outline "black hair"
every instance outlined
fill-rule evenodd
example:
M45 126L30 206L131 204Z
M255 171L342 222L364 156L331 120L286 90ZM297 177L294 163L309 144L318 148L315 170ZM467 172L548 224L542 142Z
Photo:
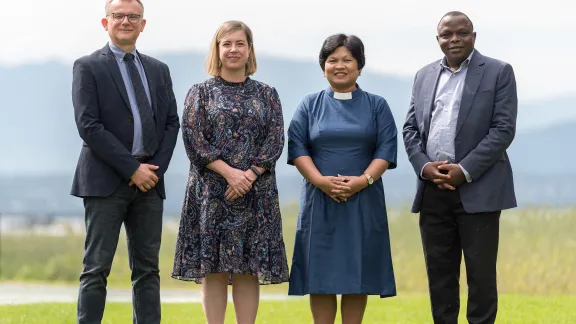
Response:
M352 56L356 59L358 66L358 70L362 70L365 64L364 46L361 40L357 36L351 35L350 36L343 34L334 34L336 35L329 36L324 42L320 51L319 58L319 63L323 71L325 67L325 63L328 57L339 47L344 46L351 52Z
M438 24L437 27L439 27L441 22L444 18L449 16L451 17L455 17L462 16L466 18L469 22L472 30L474 30L474 28L473 24L471 20L467 15L462 12L458 11L451 11L443 15Z

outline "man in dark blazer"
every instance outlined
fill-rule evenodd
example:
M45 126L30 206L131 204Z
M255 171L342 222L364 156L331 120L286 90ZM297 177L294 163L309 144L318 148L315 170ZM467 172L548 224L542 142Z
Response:
M105 306L107 278L110 273L122 223L126 230L133 291L134 323L160 323L160 303L159 250L161 241L163 202L165 198L164 175L168 168L178 136L180 124L169 69L164 63L138 52L135 48L136 40L146 24L142 2L138 0L111 0L106 2L106 17L101 20L111 39L103 48L76 60L73 66L72 97L77 128L83 144L73 182L71 194L83 198L85 207L86 239L77 310L78 323L101 323Z
M403 129L403 135L406 151L418 177L417 193L411 211L420 214L420 224L434 323L457 323L459 308L459 280L462 251L464 255L469 291L467 313L469 323L495 323L498 302L496 268L499 234L499 218L502 210L516 207L512 168L506 151L514 139L516 126L517 100L515 77L511 65L482 55L474 47L476 35L469 17L460 12L450 12L443 17L438 26L437 40L445 57L426 66L416 73L410 106Z

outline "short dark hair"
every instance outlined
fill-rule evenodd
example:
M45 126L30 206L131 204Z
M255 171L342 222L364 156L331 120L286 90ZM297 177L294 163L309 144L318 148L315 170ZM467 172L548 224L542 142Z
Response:
M352 35L338 34L334 34L336 35L329 36L324 42L320 51L319 58L319 64L324 72L325 67L325 63L328 57L339 47L344 46L350 51L352 55L356 60L358 65L358 69L361 71L365 64L364 46L361 40L356 36Z
M465 17L469 22L472 30L474 30L474 28L473 24L471 20L467 15L462 12L458 11L451 11L442 16L442 17L438 23L437 28L439 27L441 22L444 18L448 16L452 17L456 17L461 16Z

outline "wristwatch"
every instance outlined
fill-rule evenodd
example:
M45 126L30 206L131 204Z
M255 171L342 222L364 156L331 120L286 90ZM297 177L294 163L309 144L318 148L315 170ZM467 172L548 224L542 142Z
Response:
M369 186L370 185L372 185L374 180L373 179L369 174L365 173L363 175L367 178Z
M258 178L262 175L261 174L256 167L252 166L251 165L250 169L256 176L256 178Z

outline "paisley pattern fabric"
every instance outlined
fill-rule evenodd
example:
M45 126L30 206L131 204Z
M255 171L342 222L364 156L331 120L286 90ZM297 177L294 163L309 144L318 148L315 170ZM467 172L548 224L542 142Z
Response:
M192 86L186 97L182 121L183 140L190 163L190 167L176 247L172 277L181 280L192 280L201 284L201 278L210 273L250 274L258 277L260 284L276 284L288 281L288 268L283 237L275 168L284 146L284 126L281 103L277 91L272 87L249 78L240 83L232 83L217 77ZM205 166L219 159L232 167L245 171L253 165L267 169L253 184L252 189L244 196L232 201L225 200L227 182L223 177Z

